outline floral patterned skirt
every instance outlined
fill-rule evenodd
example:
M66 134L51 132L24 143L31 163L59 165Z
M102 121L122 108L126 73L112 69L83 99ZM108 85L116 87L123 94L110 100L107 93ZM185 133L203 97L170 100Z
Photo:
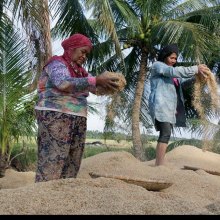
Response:
M53 111L42 111L36 110L36 114L38 125L38 134L37 138L38 144L38 159L35 182L39 182L46 181L63 178L75 178L77 175L80 167L84 149L85 143L86 133L87 125L86 127L87 119L84 117L76 116L59 112Z

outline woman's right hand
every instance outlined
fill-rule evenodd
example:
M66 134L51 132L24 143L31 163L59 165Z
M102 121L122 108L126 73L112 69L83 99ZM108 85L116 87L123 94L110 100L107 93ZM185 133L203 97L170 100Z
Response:
M104 75L100 74L100 75L96 77L96 86L100 86L106 89L115 90L117 90L119 86L117 82L118 80L118 78L116 77L111 77Z
M199 64L198 67L198 74L201 74L204 78L208 78L207 77L206 73L210 71L210 69L206 66L208 65L203 64Z

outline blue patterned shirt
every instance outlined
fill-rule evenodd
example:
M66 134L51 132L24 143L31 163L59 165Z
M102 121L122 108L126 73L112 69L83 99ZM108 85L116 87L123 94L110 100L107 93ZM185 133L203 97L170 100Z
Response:
M150 115L155 123L155 119L161 122L168 122L172 124L176 124L176 117L177 99L177 95L175 86L173 82L173 78L178 78L180 82L182 78L190 78L194 76L198 71L198 66L182 67L175 67L169 66L162 62L158 61L152 64L150 71L150 83L151 89L149 99L149 103ZM182 95L181 83L180 86L180 97L182 102L184 103L183 94Z

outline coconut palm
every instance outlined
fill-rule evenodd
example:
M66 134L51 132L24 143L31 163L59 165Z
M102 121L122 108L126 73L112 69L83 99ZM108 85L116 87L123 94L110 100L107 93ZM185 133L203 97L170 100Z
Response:
M58 0L54 1L50 1L50 7L54 12L54 16L53 14L54 19L57 19L56 25L52 32L53 37L54 39L59 38L63 39L75 33L80 33L90 37L94 43L97 42L97 37L86 16L86 12L83 5L81 0Z
M37 82L41 72L42 68L47 61L52 55L52 47L50 29L50 21L51 15L48 0L40 0L42 1L36 0L11 0L6 2L4 6L8 8L12 15L14 24L21 26L22 30L25 34L26 39L29 44L29 47L32 54L31 59L30 65L33 70L33 76L32 83L30 89L32 91L36 89Z
M26 104L32 99L31 94L28 94L28 88L31 81L31 72L28 68L29 64L29 60L28 53L25 40L20 37L19 33L14 31L14 29L9 21L5 21L2 19L0 23L0 46L1 50L0 59L0 124L0 176L3 176L10 159L10 155L12 148L13 144L17 141L19 137L27 135L33 134L33 112L27 112L31 109Z
M206 62L211 53L210 49L214 44L217 38L213 33L219 25L219 1L207 0L189 0L185 1L167 0L151 1L153 0L129 0L125 1L117 0L92 0L76 1L66 0L58 3L62 6L57 14L61 15L56 27L60 34L70 34L81 31L94 39L94 31L99 38L100 42L95 45L91 59L88 63L93 72L99 73L106 69L113 71L122 71L125 75L128 83L124 93L127 102L132 103L132 109L131 113L132 125L133 147L135 156L141 160L145 159L140 132L140 120L147 126L151 123L148 116L143 112L147 110L147 102L146 97L143 97L144 85L147 81L148 75L148 69L154 61L161 46L170 43L178 43L182 57L185 62L195 63L202 62ZM79 11L76 5L80 7L82 13L82 2L85 7L91 11L92 19L86 21L84 14L77 16ZM129 47L130 49L127 55L122 52ZM85 27L87 21L90 25ZM89 27L93 27L91 32Z
M0 4L0 46L1 50L0 65L0 82L1 86L0 93L0 162L0 176L3 176L5 169L10 162L10 154L12 150L13 144L20 137L33 135L34 130L35 120L33 110L35 93L31 93L36 89L36 82L42 66L51 55L51 50L48 2L47 0L40 1L36 0L13 0L8 1L4 0Z

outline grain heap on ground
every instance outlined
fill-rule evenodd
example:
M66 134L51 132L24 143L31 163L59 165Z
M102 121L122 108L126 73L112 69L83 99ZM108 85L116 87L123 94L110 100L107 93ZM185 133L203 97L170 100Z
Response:
M110 77L114 77L117 78L116 82L118 85L118 89L116 90L112 90L99 86L98 86L96 91L96 95L100 96L107 95L113 95L119 92L123 91L124 88L126 84L126 82L125 78L123 74L118 72L112 72L106 71L103 73L102 74Z
M29 214L62 215L199 215L203 214L208 215L220 215L220 176L212 175L206 172L202 169L220 171L220 155L188 145L176 147L166 154L166 165L154 167L155 160L144 162L139 161L131 154L125 151L117 152L105 152L83 159L79 174L77 178L64 179L38 183L34 183L33 175L31 175L29 185L25 184L21 184L19 188L9 188L15 179L6 171L7 187L2 183L4 178L0 178L0 215L31 215ZM129 176L133 178L143 178L168 181L174 183L170 187L159 192L149 191L142 187L119 180L110 178L103 177L92 179L89 174L90 172L103 173L110 175L118 175ZM181 169L186 165L203 168L200 170L196 171ZM16 172L17 178L23 173Z

